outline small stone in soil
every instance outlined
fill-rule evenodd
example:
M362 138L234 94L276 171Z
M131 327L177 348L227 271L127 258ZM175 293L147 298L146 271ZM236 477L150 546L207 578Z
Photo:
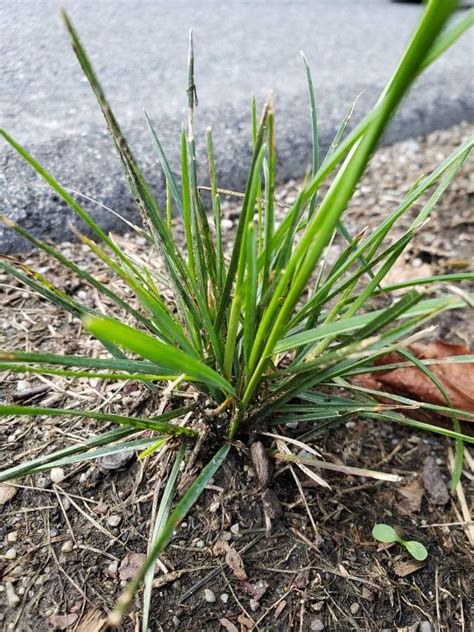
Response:
M233 524L230 528L231 533L234 535L238 535L240 530L239 524L237 523L235 524Z
M67 553L71 552L73 548L73 542L69 540L62 545L61 550L62 552Z
M6 560L12 560L16 558L17 554L17 552L15 548L11 548L7 550L4 556Z
M259 602L255 599L250 599L249 605L250 603L250 609L254 612L258 609L259 605Z
M8 581L5 584L7 599L9 607L13 608L17 606L20 601L20 597L16 594L12 583Z
M17 531L12 531L8 533L7 537L7 541L11 543L16 542L18 538L18 534Z
M116 514L111 514L107 519L107 524L111 527L118 527L122 521L122 517L120 515Z
M319 632L323 630L325 626L324 625L324 624L320 618L315 618L311 623L310 628L311 632Z
M50 475L51 481L56 484L60 483L64 480L65 476L64 470L61 467L51 468Z
M350 607L350 611L352 615L356 615L360 608L360 606L358 603L354 602L355 603L352 603Z
M217 600L213 591L209 589L205 589L204 592L204 598L206 602L211 603L213 603Z
M198 540L195 545L198 548L202 548L204 547L204 543L203 540Z
M432 632L433 629L431 625L428 621L422 621L421 623L420 621L419 629L418 627L419 632Z
M220 595L220 599L221 599L223 603L227 603L229 598L229 595L227 593L223 593Z

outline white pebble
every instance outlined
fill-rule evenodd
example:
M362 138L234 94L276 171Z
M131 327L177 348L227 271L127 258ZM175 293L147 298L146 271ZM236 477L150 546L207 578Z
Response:
M240 530L239 524L238 523L234 523L230 528L231 533L235 535L238 535Z
M8 533L7 537L7 541L12 543L17 541L18 537L18 535L17 531L12 531Z
M198 548L202 548L204 547L204 543L203 540L198 540L195 545Z
M122 517L120 515L116 514L111 514L107 519L107 524L111 527L118 527L122 521Z
M360 605L357 603L355 602L350 605L350 611L352 615L356 615L360 608Z
M250 599L249 605L250 603L250 609L254 612L258 609L259 605L258 601L255 599Z
M59 467L56 467L51 469L50 474L51 481L56 484L57 484L61 483L64 479L65 478L65 474L63 469Z
M73 542L69 540L62 545L61 550L62 552L67 553L71 552L73 549Z
M17 552L15 548L11 548L7 550L4 556L6 560L14 560L17 556Z
M323 630L325 626L320 618L317 618L312 621L310 628L311 632L319 632Z
M14 588L12 583L7 581L5 585L6 587L6 592L8 603L8 605L12 608L16 607L20 601L20 597L15 593Z
M209 589L205 589L204 592L204 598L206 602L211 603L213 603L217 600L213 591Z
M227 603L229 599L229 595L227 593L223 593L220 595L220 599L221 599L223 603Z

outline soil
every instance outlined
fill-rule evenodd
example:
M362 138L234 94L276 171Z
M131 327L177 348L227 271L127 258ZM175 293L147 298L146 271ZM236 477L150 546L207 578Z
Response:
M330 490L317 485L294 466L276 463L271 486L283 508L282 516L273 520L271 534L266 533L259 481L244 441L231 455L175 534L156 571L150 630L206 631L349 631L460 632L469 629L471 615L469 599L473 529L469 511L469 493L474 475L473 460L468 451L461 485L454 495L447 494L452 443L442 437L355 418L312 442L328 461L401 475L403 482L393 483L323 471ZM112 470L95 461L71 466L52 480L48 472L14 482L14 497L0 500L0 625L1 629L39 632L56 629L98 632L128 578L146 553L151 517L159 496L171 449L143 462L133 456ZM473 126L463 125L378 151L347 213L347 226L353 233L381 221L417 176L431 170L474 130ZM468 269L472 264L474 183L472 163L466 164L392 275L396 280ZM133 383L115 384L65 378L25 377L6 372L0 373L0 397L6 401L47 406L86 406L110 412L128 411L145 416L174 403L164 391L159 397ZM98 354L98 348L78 323L4 275L0 277L2 347L14 349ZM100 428L97 422L69 419L12 418L0 421L1 454L6 467L88 436ZM100 298L42 254L22 255L22 261L46 275L71 294L100 308ZM400 545L379 545L370 534L377 521L395 526L405 539L420 540L430 552L425 562L415 562ZM472 347L474 338L472 313L456 311L440 318L437 336ZM98 269L83 246L63 243L60 250L79 263ZM152 258L142 238L132 234L119 241L138 256ZM123 630L140 630L141 594L123 624ZM294 200L298 182L281 187L277 195L282 203ZM229 230L239 206L231 199L224 205ZM205 444L194 467L205 461L209 446ZM410 222L408 216L395 231L395 239ZM225 557L229 546L240 555ZM127 291L112 279L109 286Z

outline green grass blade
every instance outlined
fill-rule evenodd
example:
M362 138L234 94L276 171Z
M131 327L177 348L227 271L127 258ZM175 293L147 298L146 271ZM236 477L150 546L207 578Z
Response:
M275 354L290 350L299 346L309 344L330 335L346 333L350 333L368 324L372 319L377 318L383 313L383 310L375 310L375 311L351 317L344 321L338 321L290 336L278 342L274 350ZM402 318L408 319L417 316L427 315L436 310L440 309L458 309L465 306L465 302L461 299L449 297L450 298L443 298L427 299L423 300L400 316ZM467 295L474 300L474 293Z
M261 163L261 150L263 145L265 129L268 115L271 107L267 104L264 109L257 136L246 186L245 195L233 247L230 261L228 266L225 284L220 301L216 319L216 329L219 330L223 322L224 316L227 311L232 287L237 273L237 269L242 250L242 244L247 227L254 210L253 206L255 198L250 205L250 199L255 181L260 175L257 169Z
M400 349L399 354L405 358L415 366L431 381L441 394L445 401L448 407L453 408L451 401L447 392L439 378L421 361L407 349ZM455 442L455 460L451 480L451 492L454 493L462 475L462 470L464 459L464 445L462 440L457 439ZM456 433L461 434L461 427L457 416L453 413L452 418L453 428Z
M152 550L161 533L164 528L170 513L173 499L176 492L177 479L185 456L185 447L183 443L180 448L177 454L163 493L158 510L156 518L150 543L149 550ZM148 632L148 624L149 618L155 566L156 566L156 559L155 563L151 565L145 576L144 581L143 611L142 628L142 632Z
M185 408L176 409L152 419L145 419L109 413L105 413L94 411L86 411L75 409L68 409L50 408L38 406L25 406L6 404L0 404L0 416L34 416L38 415L47 416L68 416L88 418L100 421L117 423L117 424L139 429L150 430L164 434L194 438L196 437L196 432L188 428L177 426L167 423L167 421L180 417L189 410Z
M97 289L105 296L121 307L133 316L145 326L150 327L151 323L145 318L127 302L85 270L78 266L67 257L50 245L36 237L4 215L0 215L0 221L27 240L39 249L45 252L54 258L71 271Z
M245 308L243 330L244 356L247 363L253 341L256 325L257 281L257 241L255 231L255 227L252 222L248 228L247 241L247 274L245 282Z
M135 595L148 572L154 565L158 557L172 538L174 531L179 524L187 515L204 490L206 486L221 466L227 456L231 446L227 444L221 447L208 464L202 470L172 512L161 531L143 566L121 595L109 619L109 623L113 626L119 625L124 613L131 603Z
M310 107L311 119L312 145L312 158L311 175L314 177L318 171L320 164L319 145L318 122L316 101L311 71L306 58L301 50L301 53L305 67L307 80L308 91ZM310 201L308 216L308 220L313 216L316 206L317 196L316 191Z
M85 328L92 333L121 346L133 352L150 361L174 371L188 375L199 381L219 388L230 395L234 393L233 387L221 376L205 364L186 353L170 345L161 342L149 335L139 331L112 319L92 317L84 321Z
M144 449L155 443L156 443L156 436L152 438L143 438L130 441L120 442L113 445L93 449L73 455L49 461L46 465L36 467L29 470L28 474L33 474L54 468L67 466L120 453L129 452L133 452Z
M153 140L153 144L168 185L170 189L173 199L179 211L181 216L184 216L184 210L182 201L177 184L168 161L151 120L145 110L144 114Z
M122 427L107 432L90 438L80 443L62 449L34 459L26 463L22 463L7 469L0 472L0 482L2 482L28 475L38 468L44 468L48 464L65 458L72 455L82 453L94 447L106 445L108 446L119 440L130 436L140 431L136 428Z

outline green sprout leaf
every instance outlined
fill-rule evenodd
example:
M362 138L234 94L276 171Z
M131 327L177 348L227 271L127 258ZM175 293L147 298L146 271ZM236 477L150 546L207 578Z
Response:
M401 543L407 550L413 558L419 561L422 561L426 559L428 555L428 552L425 546L421 543L417 541L401 541Z
M378 541L384 543L389 543L400 542L400 538L396 532L392 527L384 523L380 523L375 525L372 531L373 537Z
M428 555L428 551L423 544L415 540L405 541L399 536L393 527L383 523L378 523L373 527L372 532L373 537L378 541L386 544L397 543L403 546L410 554L413 558L419 561L422 561L426 559Z

